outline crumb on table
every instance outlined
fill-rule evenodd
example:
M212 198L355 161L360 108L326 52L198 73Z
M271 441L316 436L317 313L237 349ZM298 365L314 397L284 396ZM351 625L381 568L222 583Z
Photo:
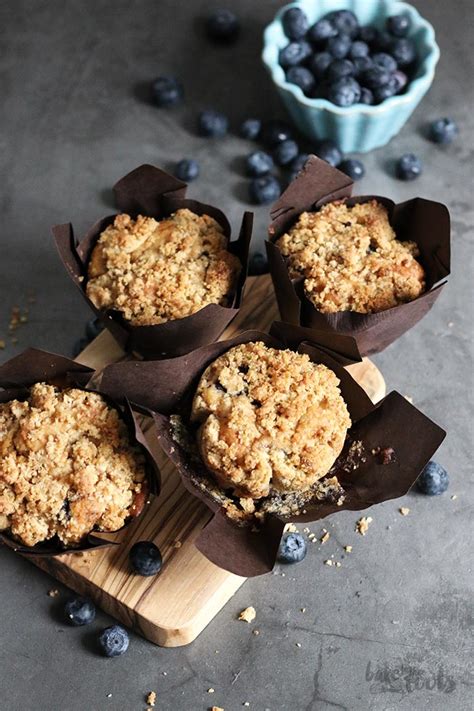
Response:
M373 521L372 517L369 516L367 517L364 516L359 519L356 524L356 532L363 536L367 533L369 526Z
M245 622L250 623L256 618L256 611L254 607L250 606L240 612L238 619Z

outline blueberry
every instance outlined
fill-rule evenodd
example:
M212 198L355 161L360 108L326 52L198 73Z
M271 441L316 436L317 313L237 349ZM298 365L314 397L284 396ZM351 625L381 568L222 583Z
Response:
M129 636L126 630L122 627L118 625L114 625L103 630L100 634L98 640L100 648L106 657L116 657L125 653L129 646Z
M193 180L198 177L199 173L199 165L197 161L193 159L182 159L177 163L175 168L174 175L180 180L188 182Z
M258 177L268 174L274 167L274 162L272 156L260 149L249 154L246 159L246 169L249 176Z
M354 70L354 75L356 78L362 75L369 69L373 66L372 59L368 56L363 57L358 57L353 60Z
M350 60L346 59L335 59L331 64L328 69L326 74L329 81L334 81L342 77L347 76L351 76L355 73L355 69L354 65Z
M349 52L349 57L352 59L360 58L361 57L365 57L369 55L369 48L368 44L362 41L356 41L352 43Z
M227 134L229 123L227 117L223 114L217 111L211 110L206 110L201 112L198 118L198 126L199 132L202 136L211 137L222 137Z
M102 323L96 318L89 320L86 324L86 337L89 342L93 340L103 331L104 327Z
M275 147L274 152L274 157L275 161L278 165L283 166L287 165L293 161L297 156L299 151L298 146L295 141L291 139L287 139L287 140L280 143Z
M268 272L268 263L267 258L265 254L261 252L254 252L249 262L249 276L256 276L264 274Z
M419 158L413 154L405 154L398 159L396 166L396 174L399 179L406 181L416 179L422 172L422 164Z
M337 36L338 30L334 26L329 20L323 18L318 21L312 25L309 29L307 33L307 38L312 42L316 44L322 43L331 37Z
M397 85L397 93L398 93L403 90L408 83L408 78L406 74L400 70L398 70L393 74L393 78Z
M327 51L335 58L341 59L346 57L349 52L351 45L351 40L349 36L344 34L341 34L329 39L327 43Z
M305 67L297 66L289 68L286 74L287 81L300 87L304 93L309 93L314 88L315 84L314 76L310 70Z
M290 138L293 138L293 130L286 122L278 120L269 120L263 124L261 134L262 142L269 147L274 147L279 143Z
M293 41L280 50L279 55L279 62L282 67L286 68L300 64L310 57L312 53L311 45L308 42L304 41L297 42Z
M226 43L235 41L240 31L240 24L236 15L231 11L227 9L218 9L208 16L206 23L206 29L208 37L215 41Z
M74 626L81 626L89 624L94 621L96 614L96 609L92 601L81 597L74 597L67 601L64 608L66 619Z
M372 55L372 60L375 65L381 67L391 73L395 72L397 69L397 64L394 58L388 53L380 52Z
M459 133L459 129L457 125L452 119L446 117L435 120L431 123L429 129L429 137L433 142L441 144L450 144Z
M393 35L397 37L406 37L409 32L411 24L409 17L402 14L388 17L386 23L387 30Z
M175 105L182 101L184 93L182 83L174 77L160 76L153 81L151 87L151 93L153 102L160 107L165 107Z
M297 156L292 162L290 166L290 173L289 178L290 182L295 179L296 176L300 173L309 157L309 154L304 153Z
M344 77L329 85L328 96L329 101L341 107L348 107L359 102L361 93L361 88L358 82L352 77Z
M297 533L289 533L284 535L281 541L277 556L279 562L288 564L300 562L305 558L307 551L307 545L305 539L300 533L296 532Z
M316 78L321 78L324 74L334 58L329 52L319 52L312 56L309 63L309 67L312 72Z
M446 470L439 464L431 460L424 468L417 481L417 489L424 494L432 496L439 495L445 492L449 485L449 476Z
M370 45L370 44L374 43L378 33L376 28L370 25L366 25L368 26L363 26L359 28L358 39Z
M278 199L281 193L281 187L277 179L271 175L261 177L252 179L249 184L249 196L251 201L256 204L266 204L271 203Z
M355 14L348 10L341 10L328 13L324 18L329 20L338 31L340 33L346 34L352 38L355 38L359 31L359 23Z
M416 50L415 45L411 39L405 38L398 39L395 39L390 46L390 53L400 67L405 67L413 63L416 58Z
M373 92L369 89L365 87L361 87L361 95L359 101L359 103L367 105L373 105L374 103L374 97Z
M375 37L371 44L373 48L379 51L385 51L389 49L393 42L393 36L389 33L385 31L376 32Z
M377 89L387 84L390 80L390 73L385 69L379 66L374 65L364 72L361 80L363 84L369 88L373 89Z
M90 341L86 338L81 338L74 343L72 350L72 357L75 358L86 348Z
M315 150L315 154L320 158L330 164L331 166L336 167L339 165L342 160L342 153L334 142L330 140L325 140L318 144Z
M249 118L242 122L239 131L240 137L250 140L254 140L258 139L261 129L262 124L260 120L258 119Z
M355 181L361 179L365 174L365 169L364 165L360 160L354 159L347 159L338 164L338 169L343 172Z
M399 85L397 79L392 75L389 80L386 84L378 88L374 89L374 99L376 104L380 103L389 98L395 95L399 90Z
M159 549L152 541L141 541L134 544L131 548L129 553L130 563L133 570L137 573L144 576L150 576L158 574L162 567L162 557Z
M308 19L305 13L299 7L292 7L285 12L282 17L282 24L285 35L292 40L298 40L304 38L309 26Z

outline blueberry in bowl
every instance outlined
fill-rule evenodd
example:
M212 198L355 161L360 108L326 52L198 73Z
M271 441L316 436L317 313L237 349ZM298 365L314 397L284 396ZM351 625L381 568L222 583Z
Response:
M431 85L439 53L432 26L411 6L398 0L382 3L378 0L300 0L282 8L264 32L264 46L262 59L296 127L311 140L332 139L346 152L364 152L385 144L400 130Z

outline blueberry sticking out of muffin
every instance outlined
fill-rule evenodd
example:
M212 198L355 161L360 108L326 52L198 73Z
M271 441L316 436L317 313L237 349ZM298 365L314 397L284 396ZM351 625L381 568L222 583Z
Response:
M135 220L126 214L117 215L113 223L102 232L90 258L86 294L98 309L111 309L121 312L125 320L135 326L150 326L189 316L209 304L231 305L241 267L239 259L227 250L227 238L220 224L208 215L198 215L187 209L180 209L168 217L159 221L150 217L138 216Z
M283 494L308 490L328 473L343 448L351 420L338 386L339 382L335 374L325 366L312 363L307 355L268 347L261 342L250 342L232 348L210 364L202 376L195 392L190 420L198 425L197 438L198 448L203 461L221 488L245 499L260 499L276 492Z
M140 513L146 495L145 472L145 459L139 448L131 443L127 427L116 409L107 404L102 395L74 388L60 389L44 382L33 385L26 400L13 400L0 404L0 530L8 531L11 536L25 546L31 547L54 538L66 548L75 548L93 530L116 531L124 525L127 519Z

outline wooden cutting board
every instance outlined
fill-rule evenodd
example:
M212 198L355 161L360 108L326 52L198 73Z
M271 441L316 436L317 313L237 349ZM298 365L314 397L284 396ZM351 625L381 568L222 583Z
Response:
M110 540L124 540L123 545L100 549L92 552L68 554L53 558L29 558L36 565L79 593L94 599L98 606L154 643L169 647L185 645L194 640L246 580L221 569L210 562L195 548L193 541L211 516L207 507L185 490L174 467L161 451L155 442L151 442L158 456L162 477L162 490L159 497L154 497L143 516L121 533L110 535ZM278 316L270 276L249 278L243 308L223 335L223 339L250 328L265 331ZM153 540L162 551L164 562L161 574L156 577L144 577L132 574L127 563L130 546L138 540ZM89 367L100 368L126 357L108 332L102 332L76 359ZM385 396L385 382L380 372L371 361L365 359L360 363L350 366L348 370L375 402Z

